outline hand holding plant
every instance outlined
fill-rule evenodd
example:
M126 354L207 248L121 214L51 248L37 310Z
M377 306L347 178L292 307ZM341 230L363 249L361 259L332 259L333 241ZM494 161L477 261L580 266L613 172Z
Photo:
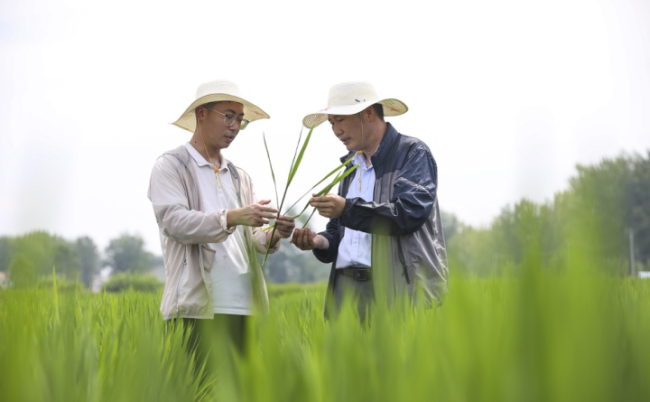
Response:
M277 227L277 238L275 242L276 244L282 238L289 238L293 232L295 225L294 219L292 217L283 215L277 218L275 224ZM266 235L270 243L270 233ZM270 245L275 247L275 244Z
M332 188L356 169L356 165L340 174L340 170L350 163L354 156L333 170L311 188L290 207L287 209L287 213L310 192L319 185L335 173L337 174L332 182L317 193L312 196L316 197L320 197L328 194ZM282 210L284 203L287 191L294 177L297 172L312 134L314 127L312 126L299 153L300 141L303 135L301 131L291 165L289 171L289 175L282 199L278 206L278 210ZM275 224L263 230L272 230L270 238L262 265L265 264L271 245L278 242L273 243L276 230L278 229L277 220ZM264 137L264 143L269 161L270 168L275 188L277 202L277 186L270 156L265 136ZM309 201L298 215L291 217L291 219L296 219L302 215L309 205ZM303 226L304 229L316 210L314 210Z
M315 196L311 198L309 203L313 207L318 211L320 215L328 218L337 217L341 215L345 207L346 199L334 194L327 194L322 196Z
M329 244L328 240L324 237L314 232L308 228L302 229L295 229L291 241L295 246L304 251L315 249L329 249Z
M277 209L267 206L272 200L261 200L257 203L248 205L237 209L229 210L226 218L228 227L238 226L239 225L255 227L259 227L269 223L269 219L274 219L279 211Z

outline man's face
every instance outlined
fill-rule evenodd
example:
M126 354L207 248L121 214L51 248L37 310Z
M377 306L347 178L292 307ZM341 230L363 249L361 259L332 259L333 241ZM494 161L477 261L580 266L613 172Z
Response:
M202 125L203 134L206 142L219 149L228 148L235 138L240 130L240 121L244 115L242 104L235 102L226 101L220 102L205 110L206 115ZM227 125L233 122L231 126Z
M328 115L328 121L330 122L333 131L337 138L343 142L348 151L358 151L362 147L361 122L360 114L353 115Z

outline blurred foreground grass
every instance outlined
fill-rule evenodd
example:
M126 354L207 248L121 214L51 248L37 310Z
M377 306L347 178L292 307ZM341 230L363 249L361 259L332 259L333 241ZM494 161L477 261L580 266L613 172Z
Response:
M303 288L271 289L271 315L257 318L251 329L250 356L236 361L238 375L215 373L207 383L194 380L192 364L184 350L182 332L173 327L166 331L158 309L160 296L131 292L93 295L83 292L58 292L48 289L0 290L0 401L190 401L194 400L323 401L401 401L405 400L476 401L648 401L650 390L650 282L582 272L548 273L532 270L513 277L482 279L466 277L452 277L451 291L443 307L431 310L394 309L390 311L375 310L371 328L362 328L349 308L336 320L326 322L322 317L324 285Z

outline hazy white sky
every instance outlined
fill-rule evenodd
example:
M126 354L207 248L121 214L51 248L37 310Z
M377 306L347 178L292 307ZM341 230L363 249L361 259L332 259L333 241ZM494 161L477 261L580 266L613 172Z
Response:
M646 152L650 147L650 2L646 0L444 1L258 1L236 2L210 1L87 1L1 0L0 11L0 235L15 235L41 228L71 239L87 233L103 248L110 239L126 231L144 236L149 250L159 253L156 222L146 194L151 167L158 155L188 140L191 134L170 125L193 100L197 85L213 79L229 79L237 83L246 97L266 110L273 119L251 124L223 154L252 174L259 197L274 198L261 134L266 133L281 191L304 115L325 107L330 86L345 80L373 81L382 97L398 97L411 108L406 115L389 119L400 132L422 138L431 148L439 166L439 200L442 208L472 225L488 225L504 206L526 197L540 203L566 187L576 163L587 164L625 152ZM288 198L291 202L334 167L345 150L325 124L316 129L302 169Z

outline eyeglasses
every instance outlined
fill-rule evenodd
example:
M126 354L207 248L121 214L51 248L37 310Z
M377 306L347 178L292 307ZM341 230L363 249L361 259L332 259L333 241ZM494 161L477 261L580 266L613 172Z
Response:
M217 113L218 113L224 116L224 124L228 127L232 127L236 120L239 124L240 130L244 130L250 122L247 119L239 118L231 114L222 113L222 112L212 109L207 109Z

